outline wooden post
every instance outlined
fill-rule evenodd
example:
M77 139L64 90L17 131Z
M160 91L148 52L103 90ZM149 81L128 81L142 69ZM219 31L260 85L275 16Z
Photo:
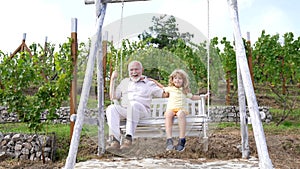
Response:
M47 42L48 37L46 35L44 45L44 49L45 55L43 56L47 56L48 49Z
M112 64L113 58L111 58L110 61L110 66L109 73L110 77L111 77L113 70L113 65ZM111 38L111 44L113 44L113 35ZM116 66L115 64L114 66Z
M239 106L240 124L241 137L242 151L242 158L247 159L249 158L250 154L249 144L248 133L248 118L246 112L246 104L245 91L242 79L241 73L239 67L239 60L236 55L237 74L238 88L238 98Z
M227 87L226 94L226 105L230 105L231 101L230 93L231 91L231 87L230 83L231 85L230 74L231 74L230 71L227 71L226 74L227 78L226 76L226 89Z
M106 73L106 69L107 65L106 67L107 59L107 44L108 36L108 32L105 32L105 34L103 38L102 48L103 60L103 78L104 76L103 80L104 90L106 89L106 79L105 81Z
M25 42L26 40L26 33L23 33L22 43L21 44L13 53L14 54L11 54L10 58L13 58L18 52L22 52L26 50L29 54L31 58L32 56L31 51L30 50L27 46Z
M252 51L250 37L250 32L247 32L247 37L248 53L248 64L250 72L251 79L252 81L253 87L255 90L254 77L253 72L252 57Z
M142 1L150 1L148 0L101 0L101 3L118 3L127 2ZM85 4L95 4L95 0L85 0Z
M88 60L87 67L84 78L82 91L78 108L78 110L74 127L74 131L71 142L67 159L66 158L66 163L64 168L69 169L71 169L75 167L77 153L80 140L80 134L83 126L84 118L84 111L85 111L89 95L92 82L93 73L95 60L96 56L100 53L101 56L101 52L102 38L102 28L106 11L106 4L99 3L99 1L97 1L95 7L96 5L97 27L96 34L92 39L92 47L89 54ZM101 132L103 135L102 142L104 139L104 132L103 134L104 128L104 112L103 115L103 120L102 124L99 124L102 129ZM99 145L103 150L104 152L104 145ZM102 102L100 97L97 102ZM98 95L100 95L99 93L98 91ZM102 115L101 117L98 118L102 118ZM102 108L101 111L103 111ZM101 60L102 62L102 57ZM102 85L97 85L100 86Z
M287 91L286 82L286 77L283 72L279 73L281 74L282 80L282 94L285 95L286 95ZM284 64L285 66L284 61L284 56L282 56L280 57L281 61L282 71L284 68Z
M99 24L98 30L96 34L95 45L96 47L100 52L98 52L96 56L97 64L96 63L97 69L97 81L98 87L97 85L98 111L98 138L98 150L97 155L101 155L105 153L105 141L104 128L105 122L104 109L104 81L105 77L104 76L104 72L103 67L104 69L103 62L103 51L101 52L103 49L102 44L103 46L102 33L102 28L104 20L104 17L106 13L106 4L101 4L103 3L96 2L96 6L103 6L102 8L101 15L98 19L98 26Z
M44 48L44 54L40 56L40 63L43 64L45 63L46 58L48 54L48 49L47 40L47 36L45 37Z
M269 156L265 137L261 120L257 102L252 83L251 79L248 65L246 55L244 43L242 39L239 22L237 0L227 0L229 8L230 16L232 21L236 43L236 54L238 61L239 67L236 69L240 69L242 80L246 95L248 108L250 113L251 121L256 145L259 159L259 168L264 169L269 169L273 168L271 160Z
M71 35L71 40L72 38L71 47L71 52L73 67L73 78L71 83L70 98L70 117L74 114L76 114L77 96L77 53L78 49L77 34L77 18L72 18ZM71 141L73 133L74 125L75 122L74 121L70 121L70 141Z

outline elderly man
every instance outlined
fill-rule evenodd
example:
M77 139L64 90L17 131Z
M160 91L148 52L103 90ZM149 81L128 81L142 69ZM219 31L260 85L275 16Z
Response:
M133 61L128 64L129 77L122 80L115 90L114 81L117 77L117 72L113 72L110 83L110 96L111 100L120 100L122 104L113 104L107 107L106 113L109 130L110 142L108 146L107 145L107 150L112 149L125 149L129 148L132 144L132 138L140 118L150 116L150 106L152 97L163 97L164 92L162 88L158 87L153 81L142 75L143 69L141 62L137 61ZM120 145L120 118L126 118L126 133L125 138L122 145Z

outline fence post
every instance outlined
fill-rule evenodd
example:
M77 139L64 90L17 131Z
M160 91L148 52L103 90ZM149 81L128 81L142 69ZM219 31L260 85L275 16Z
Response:
M248 46L248 58L247 56L250 73L251 79L252 81L253 87L255 90L254 77L253 72L252 57L252 51L250 37L250 32L247 32L247 42L246 42Z
M76 114L76 112L77 98L76 100L77 92L77 52L78 48L77 35L77 18L72 18L71 23L72 21L71 32L71 40L72 38L71 47L71 53L73 65L73 78L71 83L70 98L70 117L74 114ZM72 121L71 119L70 124L70 140L71 142L72 138L74 126L75 121L74 120Z
M108 36L108 32L106 31L104 36L103 37L102 45L103 61L103 77L104 77L103 79L104 91L106 91L106 79L105 81L106 77L106 68L107 64L106 66L107 58L107 48L108 44L107 46Z

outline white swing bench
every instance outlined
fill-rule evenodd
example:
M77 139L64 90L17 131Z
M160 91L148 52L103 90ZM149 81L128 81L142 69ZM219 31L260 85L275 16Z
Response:
M166 137L165 128L165 120L164 113L166 109L168 98L153 98L151 104L151 116L144 118L140 119L137 127L135 133L134 138L138 138L149 137L155 138L162 137ZM201 100L195 100L187 99L187 110L189 111L189 115L186 116L186 136L197 136L200 138L207 138L208 123L209 115L206 110L206 106L205 102L206 96L201 94ZM179 136L179 131L178 120L175 116L173 123L172 136L177 137ZM120 129L123 134L126 132L126 118L121 124Z

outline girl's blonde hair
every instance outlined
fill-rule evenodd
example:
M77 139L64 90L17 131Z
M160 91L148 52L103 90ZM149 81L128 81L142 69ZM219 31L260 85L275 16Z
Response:
M177 69L173 71L169 77L169 86L175 86L173 82L174 77L178 76L179 75L183 80L182 89L183 87L183 93L185 94L190 93L189 80L188 75L184 70L180 69Z

